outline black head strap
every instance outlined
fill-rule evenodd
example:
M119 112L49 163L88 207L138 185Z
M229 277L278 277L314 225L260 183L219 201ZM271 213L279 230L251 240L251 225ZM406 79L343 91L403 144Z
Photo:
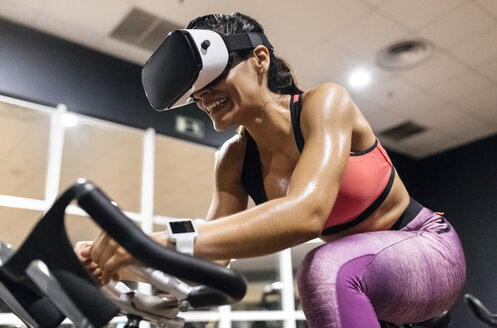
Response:
M214 85L218 82L225 77L231 68L235 57L235 52L241 50L248 50L253 49L259 45L265 45L272 54L273 48L266 36L262 33L249 32L249 33L238 34L228 35L221 35L227 47L229 55L228 61L226 66L224 70L216 79L209 83L206 87Z
M259 45L263 45L267 47L270 52L273 52L273 47L267 38L263 33L251 32L247 33L228 35L221 35L228 49L228 52L243 50L253 49Z

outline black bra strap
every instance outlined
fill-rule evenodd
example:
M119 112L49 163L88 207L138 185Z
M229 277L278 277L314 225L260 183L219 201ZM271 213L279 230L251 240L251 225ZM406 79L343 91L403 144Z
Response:
M304 143L304 139L301 130L300 124L300 120L302 109L302 103L300 94L292 95L290 103L291 118L294 135L297 147L300 153L303 151Z
M241 182L247 191L249 195L253 200L255 204L260 204L267 201L267 196L265 192L260 157L255 141L248 132L246 133L247 139L246 148L241 177Z

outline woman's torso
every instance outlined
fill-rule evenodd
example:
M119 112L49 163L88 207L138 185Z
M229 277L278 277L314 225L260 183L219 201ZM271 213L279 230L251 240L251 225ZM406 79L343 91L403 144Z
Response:
M291 177L300 156L299 147L290 147L278 153L265 151L263 147L258 147L248 134L243 137L246 143L254 143L246 146L246 152L255 147L257 153L255 156L259 157L259 163L255 158L250 165L256 165L262 176L263 191L265 195L255 203L262 202L264 197L268 200L284 197L287 192ZM409 196L398 174L392 169L391 185L387 191L386 196L380 205L367 214L360 222L351 221L352 225L339 231L328 232L320 238L326 241L331 241L344 236L356 233L389 229L398 219L409 203ZM368 123L359 110L355 108L351 146L351 156L372 149L376 142L376 138ZM367 154L360 154L351 157L352 161L361 162L361 156L372 156ZM257 183L251 176L249 183ZM252 167L243 169L255 170ZM376 146L374 151L380 151Z

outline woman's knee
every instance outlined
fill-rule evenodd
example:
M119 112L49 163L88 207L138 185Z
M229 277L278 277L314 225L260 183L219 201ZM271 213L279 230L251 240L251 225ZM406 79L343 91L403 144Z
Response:
M320 247L307 254L299 267L297 279L302 306L311 327L341 327L345 323L347 327L358 326L352 323L359 320L377 322L376 316L370 303L363 291L360 279L361 273L375 255L364 255L351 259L344 257L340 257L332 251L333 247Z
M306 288L308 282L313 280L311 277L316 270L311 269L316 265L314 259L314 253L316 252L316 248L308 253L307 254L299 265L297 271L297 275L296 277L298 289L302 294L302 290Z
M333 279L331 265L329 259L325 259L323 255L324 250L323 245L310 251L304 258L300 264L297 271L297 285L302 303L310 302L323 286L329 286Z
M300 264L298 268L297 275L297 281L299 288L305 288L305 286L316 284L320 284L322 280L328 280L332 279L333 267L334 266L333 261L331 257L326 255L325 253L328 253L325 248L329 245L322 245L308 252Z
M312 302L317 299L325 299L329 300L336 299L336 294L337 278L342 266L351 260L343 256L337 255L341 252L336 252L336 247L331 244L326 244L312 250L305 256L298 269L296 278L299 292L303 302L307 301Z

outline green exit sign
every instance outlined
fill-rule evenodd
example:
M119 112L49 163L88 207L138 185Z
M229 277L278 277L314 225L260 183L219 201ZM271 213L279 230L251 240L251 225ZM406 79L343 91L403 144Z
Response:
M176 115L176 131L183 134L194 137L199 138L203 138L205 133L204 122L188 117L180 115Z

